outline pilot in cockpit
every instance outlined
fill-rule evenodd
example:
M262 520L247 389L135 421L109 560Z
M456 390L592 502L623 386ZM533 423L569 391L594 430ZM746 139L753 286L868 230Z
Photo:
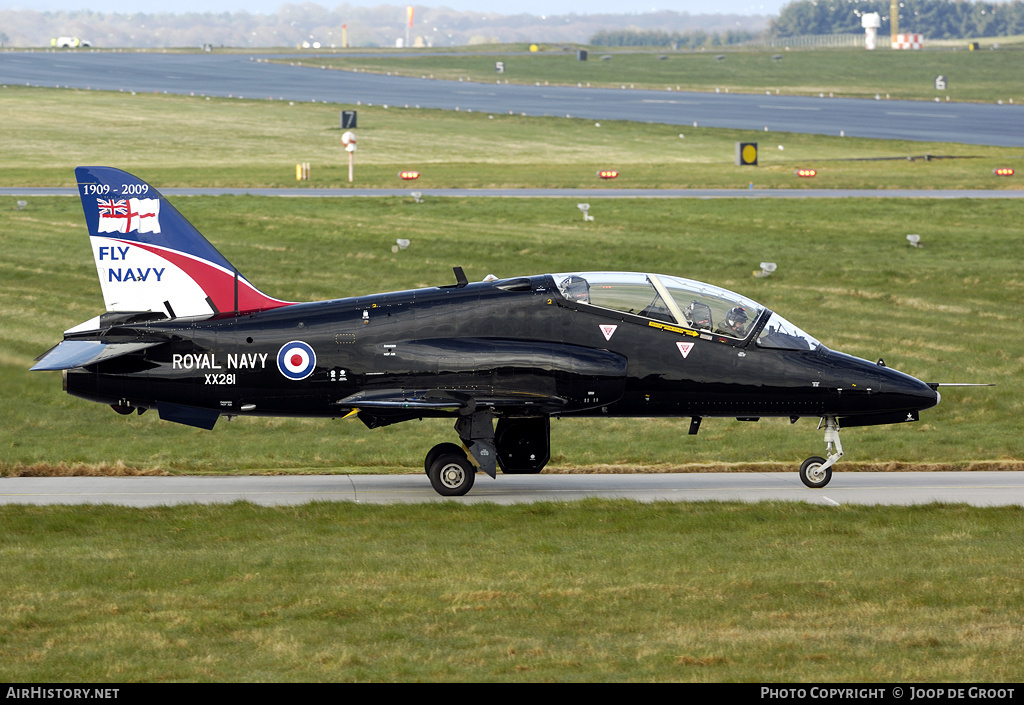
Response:
M731 308L715 332L719 334L739 338L745 337L747 327L749 320L745 309L738 305Z

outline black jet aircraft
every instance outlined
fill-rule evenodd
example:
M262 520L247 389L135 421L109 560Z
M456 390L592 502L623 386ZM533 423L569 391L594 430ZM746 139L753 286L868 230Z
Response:
M425 417L451 417L461 444L441 443L426 453L424 468L436 492L450 497L468 492L477 472L538 473L549 462L551 417L688 417L694 435L704 418L814 417L824 431L826 455L805 459L798 474L806 486L820 489L830 481L833 465L843 454L839 428L908 422L940 401L936 387L885 366L831 350L775 312L743 296L709 284L669 275L622 272L562 272L470 283L458 267L453 285L303 303L279 301L256 290L156 189L128 173L108 167L78 167L76 176L107 312L64 332L64 340L40 357L32 370L61 370L67 393L111 406L121 414L156 409L161 419L211 430L220 416L358 417L369 429Z

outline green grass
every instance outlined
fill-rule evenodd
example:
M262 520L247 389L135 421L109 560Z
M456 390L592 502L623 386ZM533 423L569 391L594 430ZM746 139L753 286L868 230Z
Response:
M957 506L824 508L793 504L639 503L594 501L519 506L407 505L387 507L328 502L281 508L185 506L153 509L0 507L0 678L6 682L214 682L356 681L925 683L1016 682L1024 666L1020 616L1024 573L1019 557L1020 507L980 509Z
M822 136L662 125L427 110L401 106L360 106L355 187L458 188L514 187L611 188L835 188L975 188L1020 189L1020 179L993 177L992 168L1010 165L1019 168L1024 149L921 142L872 140L837 136ZM114 165L136 173L157 186L265 187L306 185L312 187L348 187L348 158L341 143L339 109L347 106L268 100L263 95L231 99L10 87L0 87L0 121L4 126L5 167L0 173L0 186L74 186L74 165ZM760 143L758 167L738 167L734 165L736 141L752 141ZM304 161L312 164L311 181L295 182L295 165ZM617 169L621 175L612 183L597 178L599 169ZM797 179L795 169L810 166L818 169L815 179ZM419 170L420 180L410 183L398 179L400 170ZM909 161L927 154L958 158Z
M1015 427L1023 406L1018 391L1024 384L1024 313L1014 304L1024 284L1019 267L1024 252L1017 228L1024 206L1020 201L847 199L803 201L689 200L616 200L592 202L593 222L583 222L574 201L559 199L351 199L196 197L176 199L179 209L263 291L287 300L313 300L450 283L452 266L463 266L470 278L593 269L647 270L693 277L741 292L776 310L833 348L869 359L883 358L891 366L932 382L998 382L996 388L944 390L943 403L915 424L852 429L844 434L844 470L889 463L1013 463L1024 460L1024 446ZM37 465L114 463L179 472L316 471L363 468L379 471L417 471L428 448L455 435L448 420L415 422L369 431L356 421L237 419L208 432L160 421L155 414L121 417L102 406L66 396L55 373L28 373L32 359L60 340L62 331L99 313L102 305L78 198L33 198L23 212L0 202L0 301L0 379L5 422L0 429L0 460L9 474ZM553 465L678 467L691 463L779 463L788 468L824 447L812 421L765 420L758 424L709 419L696 437L686 435L688 420L563 420L553 423ZM762 261L775 261L780 270L767 280L750 276ZM398 235L412 239L408 251L390 252ZM904 237L909 232L921 233L923 248L911 248Z
M909 51L846 49L788 50L784 48L760 49L722 49L674 52L666 49L610 50L590 46L588 61L578 62L575 49L531 54L486 55L366 56L355 54L298 59L276 59L280 63L453 80L592 87L686 91L723 91L793 95L833 95L837 97L944 100L1024 103L1024 81L1018 69L1024 53L1022 44L1001 42L997 50L967 52L965 41L956 49ZM934 90L935 76L947 75L947 91ZM505 73L496 74L495 61L504 61Z

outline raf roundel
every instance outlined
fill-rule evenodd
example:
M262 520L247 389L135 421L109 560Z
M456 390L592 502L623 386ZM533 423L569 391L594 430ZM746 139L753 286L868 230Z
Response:
M314 351L307 343L300 341L291 341L282 346L277 356L277 362L279 370L285 377L296 381L304 379L312 373L316 364L316 356Z

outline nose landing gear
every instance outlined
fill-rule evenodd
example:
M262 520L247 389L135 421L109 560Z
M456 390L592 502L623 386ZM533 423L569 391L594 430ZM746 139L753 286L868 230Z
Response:
M813 456L808 458L801 464L799 472L801 481L808 487L815 489L825 487L832 478L832 467L844 454L839 435L839 425L834 416L825 416L819 426L820 431L823 422L825 429L824 437L827 451L827 459L819 456Z

